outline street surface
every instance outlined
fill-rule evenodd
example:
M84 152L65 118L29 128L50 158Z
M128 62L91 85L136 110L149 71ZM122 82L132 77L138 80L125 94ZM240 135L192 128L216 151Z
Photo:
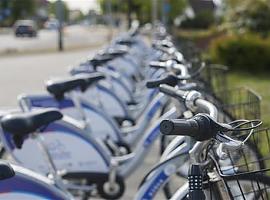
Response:
M42 52L47 51L56 50L58 46L58 32L55 30L43 30L38 31L38 37L34 38L24 37L15 37L13 31L9 31L9 33L4 34L0 34L0 54L15 53L20 52L18 53L35 52ZM72 49L100 45L107 41L110 33L108 28L101 26L92 26L88 27L79 25L75 25L71 26L64 27L64 38L63 36L64 47L68 49Z
M0 90L1 94L0 103L0 107L17 107L17 95L23 93L33 94L34 93L45 93L44 81L51 77L64 76L68 76L68 69L82 59L96 52L92 50L81 50L77 51L60 53L52 53L42 54L0 57ZM126 183L126 190L125 195L122 199L126 200L133 199L134 195L136 192L141 181L144 176L158 160L158 146L157 142L145 161L137 171L133 173ZM161 195L154 199L161 200L165 198Z

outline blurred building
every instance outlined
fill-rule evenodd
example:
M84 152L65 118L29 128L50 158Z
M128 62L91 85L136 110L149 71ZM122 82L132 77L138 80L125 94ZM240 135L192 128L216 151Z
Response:
M217 7L214 1L212 0L189 0L189 2L190 6L193 11L195 15L200 13L203 12L215 12L215 10Z
M201 21L207 21L207 18L216 18L221 15L220 14L222 9L222 0L188 0L188 4L189 3L182 15L178 16L175 20L175 25L179 26L183 22L188 20L188 23L194 23L198 24L201 18ZM196 23L194 20L192 19L196 19Z
M69 19L70 23L74 23L82 19L83 15L82 11L78 9L72 9L74 10L70 10L69 13Z

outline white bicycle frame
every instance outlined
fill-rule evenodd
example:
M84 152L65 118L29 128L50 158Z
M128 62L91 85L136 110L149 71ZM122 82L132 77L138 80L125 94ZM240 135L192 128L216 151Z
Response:
M181 175L184 177L187 177L187 169L181 169L189 159L191 163L195 163L199 162L199 157L201 153L205 148L206 145L208 145L209 141L203 142L196 142L193 146L192 140L188 137L182 136L178 136L173 140L165 151L161 158L160 163L157 168L154 169L149 175L145 182L140 188L135 197L136 200L140 200L147 199L149 200L154 198L157 192L162 186L169 181L170 177L177 172L182 171ZM189 191L188 183L186 183L178 189L171 199L177 200L181 200L185 198ZM213 119L217 119L217 114L218 114L217 110L213 109L209 109L208 112ZM207 103L204 104L207 105Z
M121 157L109 157L109 153L101 143L97 142L89 137L87 143L80 142L80 137L84 137L85 142L87 139L79 129L74 127L71 123L69 128L70 132L66 132L65 129L61 128L54 133L53 129L49 127L52 130L41 135L48 150L48 155L42 154L42 148L39 152L39 147L34 137L25 139L24 145L22 149L11 149L10 143L4 133L1 134L1 138L6 149L18 163L45 174L50 173L50 168L46 162L46 156L50 156L49 157L53 164L59 172L63 171L70 172L93 172L91 173L100 172L109 173L111 161L118 163L117 172L119 175L125 178L131 175L134 170L139 166L149 151L155 141L159 136L159 125L162 119L175 118L177 113L175 108L172 108L150 127L145 136L140 140L139 144L132 154ZM65 127L67 122L60 122L55 123ZM32 154L31 158L25 158L26 153L28 155ZM66 157L65 155L73 155L65 161ZM76 131L75 136L72 130ZM85 145L90 142L90 146ZM61 141L61 145L57 144ZM100 149L97 152L96 149ZM99 151L105 151L103 153ZM76 148L78 146L81 148Z

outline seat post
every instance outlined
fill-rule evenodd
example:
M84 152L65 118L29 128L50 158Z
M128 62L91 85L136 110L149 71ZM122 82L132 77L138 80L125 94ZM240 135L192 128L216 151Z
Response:
M78 111L81 117L83 122L84 122L84 126L87 130L91 131L91 127L90 124L91 124L84 111L82 107L81 100L81 98L80 93L79 95L77 91L70 91L68 94L68 95L74 104L75 107Z
M44 140L40 134L36 132L35 132L31 134L37 142L41 150L45 157L45 158L48 162L50 174L52 176L51 178L55 181L56 185L68 194L70 194L69 193L66 188L62 180L62 179L57 172L57 168L54 163L53 159L44 141Z
M25 112L26 112L31 110L29 100L27 97L22 97L20 98L19 99L19 105L22 111Z

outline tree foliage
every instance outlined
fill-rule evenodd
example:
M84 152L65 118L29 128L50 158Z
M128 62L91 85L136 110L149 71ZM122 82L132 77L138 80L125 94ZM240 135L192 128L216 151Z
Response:
M268 1L264 0L247 0L243 1L235 0L229 0L229 2L227 5L227 12L226 14L227 18L226 18L229 23L233 24L236 29L241 30L247 30L257 32L264 34L270 31L270 5Z
M16 20L21 19L28 18L32 17L35 13L36 9L36 1L34 0L2 0L0 6L0 10L3 9L9 9L10 13L10 15L4 22L4 24L13 24Z
M18 0L11 0L10 2L11 6L10 4L11 9L12 17L14 21L21 18L27 18L33 16L35 14L36 6L36 1L34 0L22 0L24 1Z
M50 15L54 15L52 16L57 17L57 1L53 2L50 2L49 5L48 10ZM68 21L69 19L69 9L67 5L64 1L61 1L61 2L63 6L63 17L64 21Z
M152 5L152 1L150 0L131 0L131 12L136 15L136 18L142 23L150 22L151 20ZM169 20L171 22L172 22L174 18L181 14L181 13L184 9L185 8L187 3L186 0L166 0L166 1L170 6L170 10L168 14ZM128 0L110 0L112 5L112 10L115 14L115 12L122 13L127 13L128 11ZM102 12L106 13L107 8L108 4L108 0L99 0L100 7ZM162 8L161 1L158 1L159 15L160 16L162 12Z

